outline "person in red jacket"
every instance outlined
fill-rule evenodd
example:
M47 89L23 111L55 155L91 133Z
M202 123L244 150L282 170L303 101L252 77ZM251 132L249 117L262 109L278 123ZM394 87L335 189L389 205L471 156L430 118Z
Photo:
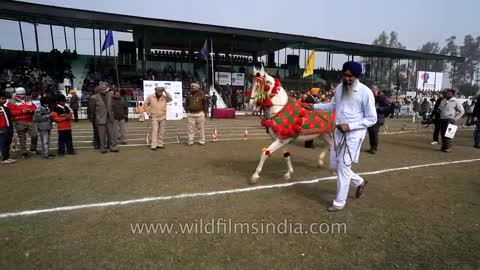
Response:
M26 95L26 90L22 87L20 87L15 90L16 96L7 103L7 107L11 113L14 122L14 126L16 131L19 138L21 152L22 158L26 158L28 155L26 148L27 138L27 133L31 138L30 152L36 155L37 151L36 149L38 136L36 130L33 125L32 121L33 117L36 107L32 102Z
M72 113L70 109L65 105L66 99L64 95L60 95L58 98L56 107L53 109L52 116L53 121L57 123L58 143L58 156L61 157L65 155L65 148L69 155L74 155L75 153L73 146L72 132L71 123L72 117Z

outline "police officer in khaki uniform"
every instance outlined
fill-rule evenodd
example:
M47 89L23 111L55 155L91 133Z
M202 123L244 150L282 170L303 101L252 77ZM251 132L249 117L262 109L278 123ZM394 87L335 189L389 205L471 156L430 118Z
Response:
M151 148L152 151L156 151L157 148L164 149L164 137L166 121L166 117L167 103L172 101L171 95L166 91L164 87L156 87L155 90L155 94L148 96L144 103L145 109L152 123Z

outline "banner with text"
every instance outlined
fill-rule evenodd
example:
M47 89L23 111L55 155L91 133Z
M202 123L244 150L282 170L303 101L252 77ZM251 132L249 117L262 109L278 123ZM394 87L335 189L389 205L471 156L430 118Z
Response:
M167 103L167 107L166 120L181 120L183 117L184 107L183 109L182 86L182 82L178 81L148 81L144 80L143 83L144 97L144 101L150 95L155 94L155 87L165 87L165 89L172 97L172 101Z
M244 86L245 82L245 74L243 73L232 73L232 85L235 86Z
M215 81L220 85L232 85L232 74L229 72L215 72Z

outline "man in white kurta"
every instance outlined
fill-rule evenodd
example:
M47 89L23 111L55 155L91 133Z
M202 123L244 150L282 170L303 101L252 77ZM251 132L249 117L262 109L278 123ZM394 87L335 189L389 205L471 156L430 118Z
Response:
M331 103L321 104L315 104L313 109L318 109L335 112L336 122L337 127L334 132L335 139L330 152L330 167L337 172L337 191L336 198L328 211L333 212L341 210L344 208L348 194L349 186L352 183L357 189L356 196L357 198L361 196L365 187L368 182L352 171L351 167L353 163L358 163L361 147L366 134L367 128L375 124L377 119L374 97L371 90L366 86L359 82L358 78L361 73L361 64L351 61L345 63L342 68L343 74L343 82L336 89L335 95Z

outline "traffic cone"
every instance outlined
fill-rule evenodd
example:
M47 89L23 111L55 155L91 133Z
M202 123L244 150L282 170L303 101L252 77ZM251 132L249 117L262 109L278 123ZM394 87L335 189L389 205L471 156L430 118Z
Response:
M244 133L244 141L247 141L248 139L248 130L246 129Z
M176 137L177 141L178 145L180 142L180 137L178 132Z
M215 142L218 140L218 134L216 129L214 129L214 131L212 135L212 141Z

